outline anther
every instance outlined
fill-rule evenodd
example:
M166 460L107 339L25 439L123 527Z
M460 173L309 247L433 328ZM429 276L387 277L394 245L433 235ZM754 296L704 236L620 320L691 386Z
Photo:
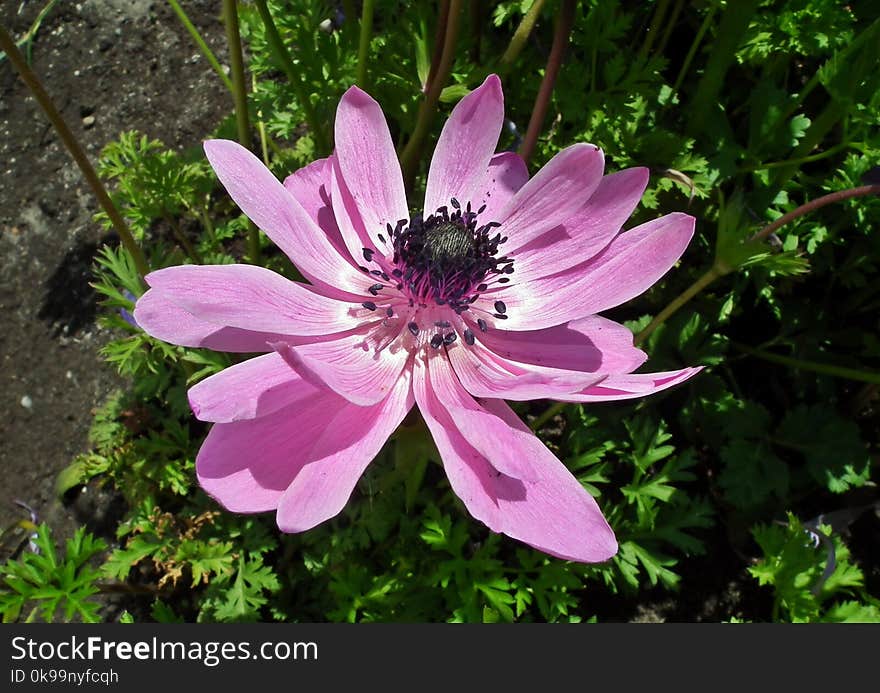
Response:
M367 262L371 262L374 254L374 251L368 248L363 248L362 250L363 256Z
M443 320L441 321L435 321L435 326L443 328L447 328L451 326L451 322Z
M495 309L498 313L502 314L506 313L506 306L504 302L499 300L500 301L495 301L494 305Z
M463 331L463 335L465 342L469 345L474 345L475 341L475 337L472 331L468 327Z
M417 336L419 333L419 329L418 325L414 322L409 322L407 326L408 329L413 336Z
M430 343L431 347L435 348L435 349L439 348L443 341L443 337L439 334L435 334L431 339Z
M374 302L370 301L366 301L361 304L364 308L365 308L371 311L375 311L376 309L376 305Z
M381 289L384 288L384 284L378 283L373 285L367 290L373 295L376 296Z
M485 320L481 318L480 317L477 321L477 322L479 329L483 332L487 332L488 330L488 326Z
M386 313L387 317L393 317L394 313L393 308L389 307L386 309Z
M445 345L449 345L455 342L457 337L457 333L453 331L454 332L448 332L443 338L443 342Z

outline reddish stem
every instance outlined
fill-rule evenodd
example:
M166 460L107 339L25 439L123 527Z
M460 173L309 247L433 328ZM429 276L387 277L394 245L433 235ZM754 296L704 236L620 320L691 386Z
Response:
M564 55L575 18L576 0L564 0L556 22L553 41L544 74L528 125L527 131L519 151L520 156L528 163L534 152L537 142L546 114L555 83Z

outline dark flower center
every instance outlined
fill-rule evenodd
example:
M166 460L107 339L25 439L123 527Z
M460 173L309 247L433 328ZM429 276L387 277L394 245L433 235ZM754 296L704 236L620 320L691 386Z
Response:
M473 212L469 203L463 211L457 199L450 202L454 211L450 214L447 207L442 207L426 219L416 215L408 223L389 230L394 250L393 262L402 273L402 282L414 299L420 302L431 300L440 305L448 305L459 314L466 310L487 287L487 280L494 275L513 272L513 260L499 255L499 246L508 239L492 231L501 224L494 222L478 225L478 216L485 208Z
M363 248L363 258L376 269L361 265L361 270L375 277L377 282L368 289L371 294L381 299L386 289L397 289L412 309L428 308L430 301L439 306L447 306L458 315L470 310L481 332L488 330L488 324L482 315L504 321L508 316L505 304L497 299L493 304L494 310L485 308L485 302L474 305L482 294L509 282L514 269L514 260L499 253L499 248L508 239L496 230L501 225L497 222L479 223L478 218L485 210L484 206L474 212L469 202L464 209L454 197L451 201L452 213L445 205L426 218L419 215L386 226L387 236L378 233L379 242L389 245L393 253L391 258L379 258L372 249ZM462 324L454 325L447 320L434 321L430 329L442 328L431 337L429 344L435 348L452 344L457 338L456 328L467 345L474 344L474 333ZM377 301L367 301L360 304L372 313L382 308L389 320L396 315L392 307L382 307ZM405 326L415 337L428 326L410 318Z

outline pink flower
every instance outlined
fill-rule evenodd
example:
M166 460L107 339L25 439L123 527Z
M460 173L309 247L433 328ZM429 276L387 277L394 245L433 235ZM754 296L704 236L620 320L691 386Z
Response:
M616 539L593 498L502 400L548 398L575 403L636 398L679 384L699 369L633 375L646 358L625 327L596 315L642 293L675 264L693 235L694 219L678 212L619 233L647 186L647 169L631 169L603 177L603 153L595 146L580 143L563 150L529 180L525 163L514 153L494 153L504 118L501 84L494 74L455 107L441 134L430 168L423 212L411 216L391 136L379 104L355 86L345 93L336 112L334 155L299 170L281 184L249 151L230 141L207 141L204 148L214 170L239 207L285 252L311 284L294 283L269 270L251 265L181 266L154 271L146 278L151 289L138 301L134 317L149 334L175 344L234 352L268 352L199 382L188 393L196 417L214 424L196 458L201 486L231 512L275 511L281 531L302 532L340 513L366 467L416 402L433 436L452 488L473 516L491 528L557 557L586 562L602 561L617 553Z

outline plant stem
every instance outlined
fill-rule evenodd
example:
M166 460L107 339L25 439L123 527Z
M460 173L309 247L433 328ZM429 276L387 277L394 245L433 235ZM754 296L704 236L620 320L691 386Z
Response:
M308 129L313 135L319 151L326 152L330 149L327 138L315 111L306 85L301 78L291 57L278 31L265 0L254 0L255 4L265 28L267 41L275 59L284 72L302 107Z
M702 135L706 130L714 128L714 124L709 123L718 104L718 97L724 85L724 79L730 66L735 60L735 55L752 17L757 10L760 0L737 0L737 2L729 3L724 11L707 65L689 105L688 124L688 133Z
M450 8L450 0L441 0L440 4L435 32L434 42L431 60L428 74L423 87L423 93L427 93L436 74L442 57L446 31Z
M689 287L665 307L635 338L634 342L637 346L686 303L717 279L730 273L735 269L716 259L715 264ZM784 225L803 215L830 204L848 199L874 194L880 194L880 185L867 185L828 194L804 204L761 229L750 238L749 242L761 241Z
M363 0L362 15L361 15L356 81L357 85L362 89L367 89L367 83L366 78L367 72L367 62L369 55L369 47L372 34L373 22L373 14L374 4L373 0Z
M824 363L799 359L757 349L748 346L737 342L731 342L732 346L742 352L764 360L795 368L872 384L880 384L880 373L862 370Z
M239 143L246 148L251 149L251 137L244 72L244 66L239 29L236 0L223 0L223 13L226 31L231 67L237 131ZM253 222L248 222L248 255L252 263L259 264L260 258L260 246L259 233Z
M233 93L233 83L223 70L218 60L207 44L198 30L193 24L180 5L176 0L168 0L168 3L199 48L201 52L218 75L228 90Z
M842 142L822 152L794 159L764 163L751 166L743 166L737 169L737 173L747 173L762 170L781 168L789 166L798 166L805 163L810 163L824 159L834 155L841 151L845 150L851 146L851 142Z
M720 266L716 263L690 286L672 301L641 331L634 337L634 343L637 347L654 331L685 304L717 279L729 273L731 269Z
M37 32L45 18L52 9L57 4L58 0L49 0L49 2L41 9L36 18L29 28L15 44L18 47L26 46L27 62L31 63L31 54L32 44ZM0 63L5 57L5 53L0 50Z
M654 40L660 31L669 4L669 0L658 0L648 29L643 43L639 52L639 61L646 60L653 45Z
M145 276L149 271L146 259L142 250L107 192L85 153L36 75L30 68L4 26L0 25L0 48L4 51L58 134L61 140L77 164L105 213L111 221L123 245L131 256L140 275Z
M416 173L424 142L433 120L440 94L452 68L458 32L459 20L463 0L450 0L450 6L444 38L443 52L435 75L431 78L429 87L419 109L414 130L400 157L404 180L407 190L411 189Z
M687 53L673 86L673 93L678 91L688 72L691 64L704 37L710 26L716 12L717 6L712 6L707 13Z
M529 427L534 431L538 431L545 424L565 408L570 403L564 402L555 402L533 420Z
M563 0L563 4L557 17L552 46L544 74L532 112L524 139L519 151L520 155L527 164L534 152L540 132L566 48L574 21L577 4L576 0Z
M671 13L660 42L655 53L659 56L662 56L666 49L667 44L676 25L680 14L684 6L684 0L676 0L676 3Z
M829 204L853 198L875 194L880 194L880 185L865 185L831 193L815 199L802 205L769 224L753 235L750 240L755 241L762 240L781 227L797 218Z
M545 0L535 0L529 10L523 17L513 35L507 48L499 61L499 72L503 74L510 68L524 47L536 23L544 4Z

